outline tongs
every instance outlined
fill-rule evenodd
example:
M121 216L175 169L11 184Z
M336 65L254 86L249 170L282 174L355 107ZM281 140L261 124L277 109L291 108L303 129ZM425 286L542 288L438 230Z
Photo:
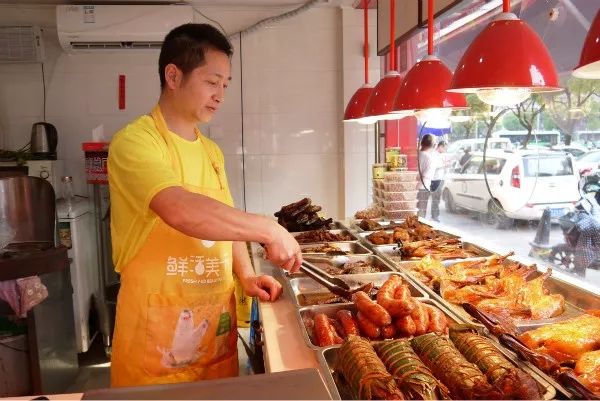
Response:
M300 270L309 277L325 287L331 292L336 295L351 300L352 294L370 287L370 283L352 288L343 280L327 273L315 265L305 260L303 260Z

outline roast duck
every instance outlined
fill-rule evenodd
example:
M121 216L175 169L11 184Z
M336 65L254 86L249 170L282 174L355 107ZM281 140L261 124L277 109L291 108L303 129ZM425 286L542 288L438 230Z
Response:
M438 292L446 300L455 304L468 303L483 311L504 319L523 320L534 320L551 318L560 315L564 312L565 304L564 296L557 294L549 294L544 285L545 280L550 276L551 270L531 280L527 280L529 276L537 272L535 266L528 266L506 259L513 253L502 256L498 255L455 263L447 268L443 266L439 260L430 256L423 258L421 262L409 268L417 279Z

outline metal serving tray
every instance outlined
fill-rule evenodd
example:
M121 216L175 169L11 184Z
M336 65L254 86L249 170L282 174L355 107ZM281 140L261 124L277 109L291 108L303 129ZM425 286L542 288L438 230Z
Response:
M346 241L333 241L336 242L353 242L358 241L358 239L356 235L349 230L345 229L332 229L330 230L325 230L332 234L336 234L338 235L342 234L350 236L353 239ZM315 230L311 231L295 232L291 233L295 238L302 234L309 233L318 230ZM331 241L317 241L319 242L314 242L316 243L329 242ZM303 243L300 245L309 244L313 244L312 242L310 243Z
M406 258L399 255L397 245L374 245L372 247L375 253L379 255L399 268L405 263L413 263L422 259L420 258ZM476 259L482 257L491 256L493 252L470 242L463 241L461 244L463 249L476 253L476 256L465 258L451 259L445 260L441 263L445 265L449 265L460 261Z
M361 232L357 232L356 236L361 239L364 243L371 247L390 246L397 247L397 245L395 244L378 245L371 242L367 237L378 231L363 231ZM458 236L442 231L434 229L433 231L441 237L452 238L459 238ZM389 234L393 234L393 230L383 230L384 232Z
M378 270L378 272L392 272L397 270L389 262L385 261L380 257L372 254L364 254L360 255L346 255L341 257L348 257L348 263L361 262L361 261L370 264ZM331 266L326 262L320 259L332 259L336 256L325 256L310 254L303 254L304 259L322 269L325 270ZM291 277L305 277L305 274L301 272L290 274L286 272ZM341 275L356 276L356 274L346 273L336 273L328 272L332 275ZM361 274L373 274L371 273L358 273Z
M305 250L312 248L316 248L322 246L329 245L333 245L337 247L341 250L345 252L349 255L369 255L373 252L358 242L320 242L322 243L304 244L300 244L301 251L304 255L308 255L325 256L326 254L322 252L306 252Z
M334 317L338 310L346 309L356 313L356 306L352 303L341 303L343 304L325 305L320 305L301 308L297 310L297 316L301 332L308 347L317 350L321 350L329 347L320 347L314 344L313 343L304 324L303 318L312 316L319 313L323 313L330 317ZM428 298L415 298L423 303L435 306L445 314L450 324L451 323L464 323L464 321L450 311L443 307L440 303ZM339 348L339 345L335 345L331 347Z
M339 347L328 347L320 349L317 353L317 359L319 363L323 377L333 399L352 399L352 394L345 383L340 380L336 370L337 355L339 351ZM541 386L544 392L543 397L544 400L550 400L555 398L557 394L555 387L546 379L545 375L538 373L537 369L533 369L528 365L517 359L515 355L508 351L498 343L491 341L498 349L511 363L520 368L527 373Z
M306 296L315 296L323 294L330 294L326 288L308 277L298 277L296 278L291 278L287 281L288 291L295 304L298 308L333 305L343 303L349 303L345 299L338 302L324 305L312 304L307 303ZM355 284L360 284L373 283L374 286L379 287L393 274L400 275L404 282L408 284L413 297L422 298L429 298L429 294L420 287L416 285L403 274L392 272L384 272L380 273L374 273L336 276L342 279L352 286Z
M549 294L561 294L565 299L565 311L560 315L549 319L531 320L514 320L513 323L517 329L519 334L543 326L563 321L581 315L585 309L600 309L600 297L592 293L574 286L554 277L551 276L545 280L545 287L549 292ZM423 283L421 283L408 267L418 262L403 262L396 267L432 298L440 302L446 307L466 321L479 325L481 324L472 317L459 305L451 303L443 298L436 292ZM532 280L542 275L542 272L537 271L528 276L528 281ZM447 261L443 264L447 267L458 261ZM505 263L513 262L510 258Z

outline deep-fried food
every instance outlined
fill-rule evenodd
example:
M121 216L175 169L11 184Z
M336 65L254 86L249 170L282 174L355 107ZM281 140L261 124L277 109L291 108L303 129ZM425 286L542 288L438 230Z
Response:
M600 349L600 318L587 314L582 315L562 322L544 326L534 330L527 331L520 336L520 340L530 349L552 356L560 363L579 360L585 353Z

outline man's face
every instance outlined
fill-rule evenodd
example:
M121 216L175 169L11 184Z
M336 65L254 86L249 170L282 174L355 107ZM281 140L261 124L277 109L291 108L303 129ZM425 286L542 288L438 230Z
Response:
M191 71L184 77L176 91L179 99L181 108L191 118L201 123L209 122L222 104L224 100L224 93L228 86L231 79L231 67L229 57L224 53L216 50L208 49L205 53L205 63Z

